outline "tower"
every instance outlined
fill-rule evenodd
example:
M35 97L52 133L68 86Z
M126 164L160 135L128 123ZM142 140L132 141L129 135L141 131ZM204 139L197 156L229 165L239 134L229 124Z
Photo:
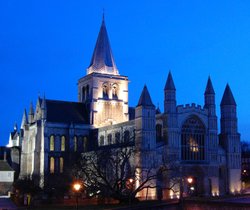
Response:
M156 156L156 144L155 121L155 107L152 101L146 85L145 85L143 89L137 106L135 112L135 138L136 160L136 167L140 170L139 173L143 177L147 177L146 170L153 170ZM140 192L140 196L146 196L146 194L150 197L156 196L155 189L150 189L147 193L146 189ZM154 183L151 184L154 185Z
M222 145L226 152L227 170L228 176L226 180L227 191L231 193L235 193L241 191L241 181L240 183L241 175L241 155L240 138L240 134L238 133L237 118L236 106L237 106L229 85L227 84L222 98L220 106L221 110L221 120L220 118L221 128L220 141Z
M114 124L126 121L128 121L128 77L119 75L119 73L115 63L110 44L107 32L104 18L103 18L101 26L91 61L89 66L87 70L87 75L78 81L78 101L84 103L88 107L89 111L89 117L90 123L96 127Z
M217 161L218 147L218 135L217 118L216 113L215 96L215 92L212 83L211 79L209 76L207 83L204 94L204 108L208 110L208 135L209 139L208 144L208 157L211 162L215 162Z
M170 114L176 113L176 89L173 80L171 72L169 72L167 80L165 85L164 92L164 112Z

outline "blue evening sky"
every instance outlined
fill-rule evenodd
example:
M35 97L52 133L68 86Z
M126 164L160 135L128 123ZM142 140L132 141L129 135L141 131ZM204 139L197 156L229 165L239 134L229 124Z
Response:
M77 101L77 80L86 74L86 69L89 64L101 23L103 8L105 9L105 20L115 60L120 74L129 76L129 106L136 106L143 86L147 84L150 93L154 104L163 110L163 90L169 70L171 70L177 91L177 104L197 103L203 106L204 102L203 96L207 80L210 74L216 95L218 122L220 118L219 106L226 84L229 83L238 106L238 119L239 129L243 140L250 140L250 18L250 1L246 0L233 1L227 0L188 0L184 1L176 0L156 0L152 1L132 0L121 1L113 0L100 1L96 0L87 1L79 0L5 0L0 2L0 95L1 99L0 108L0 145L5 145L16 121L20 128L22 115L25 107L28 111L31 100L35 106L38 95L43 96L44 92L47 99Z

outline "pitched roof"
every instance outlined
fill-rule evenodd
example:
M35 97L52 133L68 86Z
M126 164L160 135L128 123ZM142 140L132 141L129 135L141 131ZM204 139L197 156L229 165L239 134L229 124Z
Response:
M167 80L165 86L164 90L176 90L173 80L171 72L169 72Z
M141 94L139 101L137 106L154 106L154 104L153 104L149 93L146 85L145 84Z
M47 121L50 122L69 123L73 122L74 123L81 123L86 124L89 122L88 117L88 113L86 105L87 104L75 102L60 101L52 100L47 100L46 98L47 117Z
M0 160L0 171L14 171L6 161L2 160Z
M221 106L224 105L235 105L236 107L236 103L233 95L229 85L227 84L222 98L220 106L221 104Z
M213 86L211 81L210 76L209 76L206 87L205 92L205 94L215 94Z
M90 64L88 70L88 74L95 72L101 73L118 75L119 74L116 66L115 63L110 44L107 31L106 28L104 19L103 17L102 23L97 40Z

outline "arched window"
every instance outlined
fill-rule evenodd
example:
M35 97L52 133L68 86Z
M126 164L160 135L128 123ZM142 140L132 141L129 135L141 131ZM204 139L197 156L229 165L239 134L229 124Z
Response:
M104 144L104 136L102 136L104 135L100 136L100 144L98 145L103 146Z
M78 147L78 141L77 136L74 136L73 142L74 146L74 152L76 152Z
M130 134L128 130L127 129L124 133L124 143L128 143L130 140Z
M156 141L158 142L162 141L163 137L162 139L162 125L161 124L157 124L156 127Z
M194 161L199 160L197 161L205 160L205 127L199 118L195 116L192 116L185 121L182 127L181 134L181 139L182 155L181 153L182 160L189 160Z
M60 169L60 173L63 173L64 163L64 161L63 157L60 157L60 164L59 162Z
M104 83L102 89L103 87L103 98L108 99L109 98L108 95L108 90L109 90L108 88L108 84L106 83Z
M83 137L83 150L85 153L88 149L88 139L85 135L85 137Z
M54 157L50 157L50 173L53 174L55 173L55 161Z
M108 134L108 145L111 145L112 143L112 134Z
M113 84L112 89L112 98L114 99L118 99L118 93L117 95L118 90L118 86L115 82L115 84Z
M55 149L55 139L54 135L51 135L50 138L50 151L54 151Z
M65 136L61 136L61 151L65 151Z
M116 132L115 135L115 143L118 144L120 143L120 132Z

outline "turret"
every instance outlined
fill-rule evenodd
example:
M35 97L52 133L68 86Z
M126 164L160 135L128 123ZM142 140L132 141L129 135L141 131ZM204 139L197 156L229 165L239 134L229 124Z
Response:
M146 85L145 85L142 92L137 106L135 112L136 128L137 136L136 143L137 149L144 150L150 150L155 149L156 136L155 133L155 107L152 101Z
M24 110L21 123L21 129L24 129L25 126L28 122L27 113L25 108Z
M171 72L169 72L167 80L165 85L164 92L165 93L164 100L164 112L167 113L176 113L176 91L172 76Z
M235 134L238 132L237 123L237 117L236 106L237 106L233 95L231 91L230 86L227 84L222 98L220 106L221 108L221 121L220 119L221 125L221 133L224 134Z
M209 113L209 116L212 116L216 115L215 106L215 94L214 89L210 78L209 76L207 83L205 91L204 96L205 103L204 108L207 108Z
M34 111L32 102L31 101L30 106L29 112L28 121L30 124L34 122Z
M42 100L41 106L42 116L42 120L46 119L47 115L47 109L45 95L44 96Z

